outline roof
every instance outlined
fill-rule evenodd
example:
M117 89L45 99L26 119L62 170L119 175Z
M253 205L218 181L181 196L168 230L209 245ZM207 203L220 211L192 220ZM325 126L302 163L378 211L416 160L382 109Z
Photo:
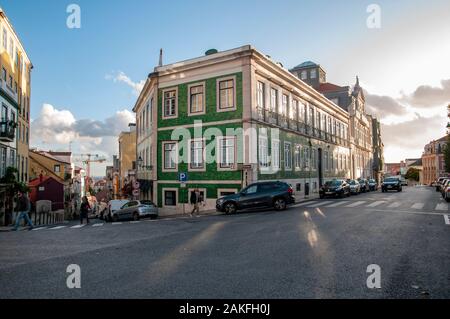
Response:
M32 187L36 187L51 179L61 184L63 184L54 178L50 176L42 176L42 182L40 178L41 177L36 178L32 180L28 183L28 186Z
M437 141L439 142L443 141L447 141L448 140L448 136L446 136L448 135L444 136L438 139Z
M57 152L49 151L48 153L55 158L62 162L69 163L69 164L71 163L71 159L72 153L70 152Z
M70 159L70 155L67 159L67 155L65 155L64 156L65 152L51 152L36 150L30 150L30 152L52 159L56 161L61 162L67 164L71 164ZM62 154L64 154L63 155L59 155Z
M317 90L322 93L332 92L339 91L348 90L348 87L336 85L328 82L324 83L321 83L318 89Z
M314 62L310 61L306 61L294 67L293 69L306 68L318 66L319 65Z
M422 159L417 159L417 160L410 164L409 166L422 166Z

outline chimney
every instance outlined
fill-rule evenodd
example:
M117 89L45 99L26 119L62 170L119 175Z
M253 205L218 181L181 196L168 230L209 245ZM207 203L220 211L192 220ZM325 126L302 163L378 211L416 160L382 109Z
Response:
M161 47L160 52L159 61L158 65L159 67L163 66L163 50Z

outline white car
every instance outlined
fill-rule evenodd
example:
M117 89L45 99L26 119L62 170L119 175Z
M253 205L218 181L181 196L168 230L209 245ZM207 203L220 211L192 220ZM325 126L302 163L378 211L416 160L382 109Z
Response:
M125 199L123 200L111 200L108 204L107 215L105 216L105 220L107 220L111 221L114 212L120 210L123 206L129 202L130 201Z

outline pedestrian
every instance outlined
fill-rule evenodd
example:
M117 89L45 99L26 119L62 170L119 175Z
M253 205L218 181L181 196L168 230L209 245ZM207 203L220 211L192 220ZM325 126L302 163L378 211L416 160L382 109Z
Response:
M200 212L200 203L203 202L203 199L201 194L198 188L191 193L190 202L193 206L194 205L192 212L190 214L191 218L197 212L198 216Z
M13 229L15 231L17 231L19 226L22 219L25 219L29 226L29 230L33 230L34 226L28 214L31 208L30 201L28 198L27 194L22 191L18 191L18 203L17 208L18 214L15 225Z
M80 206L80 221L82 225L83 223L83 219L86 218L87 222L88 225L89 223L89 211L91 208L89 204L88 200L86 196L85 195L82 199L82 202Z

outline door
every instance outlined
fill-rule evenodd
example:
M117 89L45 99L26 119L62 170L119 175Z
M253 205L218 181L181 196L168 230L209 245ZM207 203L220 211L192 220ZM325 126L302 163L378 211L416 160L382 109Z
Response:
M322 152L323 154L322 148L319 148L318 151L318 171L319 183L319 187L322 187L323 185L323 160L322 162L323 156Z
M238 205L239 205L239 208L244 209L249 208L258 207L260 201L258 199L258 185L251 185L241 193L241 194Z

